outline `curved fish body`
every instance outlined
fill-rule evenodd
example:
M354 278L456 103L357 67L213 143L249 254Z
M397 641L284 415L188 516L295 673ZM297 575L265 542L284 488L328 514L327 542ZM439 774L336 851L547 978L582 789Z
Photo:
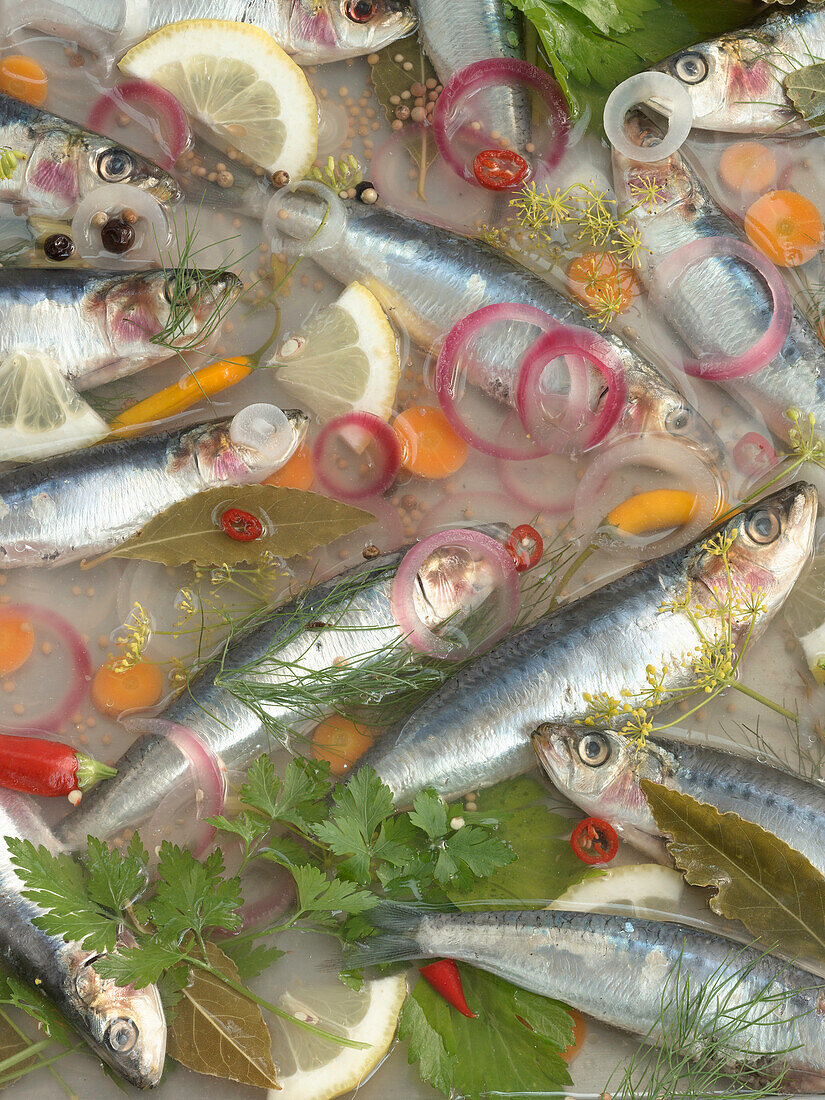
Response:
M335 707L334 691L329 694L329 707L313 706L309 717L296 701L301 679L328 672L345 663L366 666L386 659L387 651L403 645L404 632L397 623L391 607L392 578L405 551L397 551L358 566L267 615L247 637L238 640L202 671L195 683L165 711L161 729L137 720L132 725L142 732L117 763L117 776L84 795L82 803L57 826L57 833L70 847L80 847L89 833L106 839L145 823L171 791L183 784L190 765L186 736L169 738L169 729L183 730L217 763L223 774L241 775L255 758L277 746L270 730L308 730ZM418 609L431 629L477 608L493 590L493 579L484 563L459 562L436 553L421 567L416 598L423 600ZM268 689L268 698L260 702L269 726L226 685L234 679Z
M512 8L507 15L501 0L452 0L451 4L438 0L415 0L421 42L443 86L457 72L474 63L496 58L513 58L524 60L523 42L519 18ZM531 137L530 106L527 97L520 88L503 86L474 97L474 107L482 112L479 121L493 144L497 142L523 152Z
M60 5L50 5L47 14L36 14L29 20L22 12L19 21L80 43L96 50L119 56L144 37L172 23L193 19L215 19L249 23L264 30L299 63L308 65L333 62L374 52L412 32L416 21L409 4L401 0L153 0L145 5L102 3L98 0L61 0Z
M0 959L14 972L48 996L99 1057L132 1084L145 1089L158 1084L165 1064L166 1025L159 994L152 984L141 989L117 986L113 980L100 978L92 966L99 954L39 929L34 922L45 913L39 905L23 896L23 884L18 876L5 840L0 839ZM12 791L0 791L0 838L11 837L27 840L53 854L61 847L33 807L31 799ZM130 946L126 938L122 936L121 948Z
M589 814L608 820L624 832L632 844L636 835L659 838L660 834L639 782L646 778L714 807L722 813L733 812L767 830L804 855L821 873L825 875L825 788L766 764L717 749L651 736L642 746L609 729L581 728L545 724L533 733L533 745L541 764L558 790Z
M763 279L750 264L733 257L715 256L693 262L684 276L674 279L662 302L664 315L696 358L711 360L716 356L738 356L748 351L766 331L773 315L772 295ZM633 161L614 151L614 185L619 202L637 207L629 217L640 232L643 247L649 250L652 270L679 247L718 237L743 237L740 229L717 205L683 154L678 152L666 160L651 165ZM792 425L786 414L793 407L814 415L821 429L825 426L825 349L803 314L794 307L789 333L777 357L754 374L723 383L736 400L748 402L759 410L773 431L786 438ZM642 144L656 134L656 129L637 112L628 121L629 132ZM641 181L654 181L658 196L655 205L640 205L631 196Z
M327 207L324 200L300 190L282 195L278 237L275 250L306 254L342 284L357 279L375 293L385 310L419 346L436 353L449 330L460 320L481 307L498 303L518 303L538 307L562 323L598 330L586 313L539 277L483 243L375 207L345 203L346 220L338 239L314 250L312 240ZM653 432L666 433L692 443L711 456L721 455L721 444L711 426L692 408L677 386L614 334L602 333L617 352L624 367L628 400L609 438ZM504 402L513 403L512 389L522 355L538 333L532 326L522 326L485 344L481 376L473 379L486 393Z
M0 568L57 565L104 553L136 534L151 519L171 506L210 488L260 481L289 459L305 435L308 417L292 409L288 415L292 437L289 451L275 468L264 453L232 442L229 419L127 440L118 440L23 467L17 467L0 476Z
M825 55L825 9L821 4L798 3L791 9L779 8L747 27L698 44L669 57L654 67L676 78L690 96L693 108L693 127L705 130L765 135L783 135L810 132L809 126L796 110L787 95L783 83L785 75L812 64Z
M726 1027L736 1025L735 1049L726 1065L774 1074L786 1070L780 1091L819 1092L825 1081L825 989L808 972L723 937L674 923L620 916L559 911L527 911L428 913L386 903L369 913L369 921L382 930L349 956L349 965L360 966L393 960L446 957L466 962L533 992L556 999L592 1017L658 1045L667 1033L695 1034L697 1057L719 1026L721 1011Z
M139 371L174 354L176 345L195 347L202 332L205 340L215 331L215 320L239 297L243 283L230 271L168 272L153 270L123 273L88 270L69 270L55 267L44 269L13 268L0 270L0 359L17 351L36 351L49 355L63 375L80 391ZM172 297L187 298L186 311L170 319Z
M108 183L128 184L152 195L162 204L175 203L181 196L180 188L171 175L146 158L119 145L114 141L64 119L0 93L0 145L25 155L9 179L0 179L0 202L19 204L20 213L69 220L81 201L88 193Z
M573 723L588 716L588 696L603 694L620 701L625 690L637 695L650 687L649 666L662 673L662 703L696 682L695 660L698 637L689 612L703 613L719 606L713 590L722 582L720 560L704 548L709 533L693 545L645 565L571 603L549 613L503 641L461 670L418 708L394 737L384 736L362 757L359 765L371 765L392 790L399 807L410 805L419 791L432 786L444 797L464 794L528 770L535 761L529 737L542 721ZM782 604L811 553L818 494L812 486L800 483L774 494L714 529L735 537L728 556L734 584L745 592L760 589L766 594L765 611L753 628L761 632ZM774 537L764 544L758 529L767 522Z

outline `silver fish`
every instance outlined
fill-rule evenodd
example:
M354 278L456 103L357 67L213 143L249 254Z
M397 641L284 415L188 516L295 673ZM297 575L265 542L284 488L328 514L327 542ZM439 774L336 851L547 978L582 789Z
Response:
M284 50L302 64L320 64L363 55L376 51L413 31L416 20L409 4L401 0L155 0L135 8L92 0L62 0L49 5L47 13L28 16L25 11L19 12L18 23L35 27L116 57L149 34L178 21L194 19L216 19L250 23L269 33Z
M289 729L309 729L334 708L332 695L328 708L313 709L311 721L292 700L296 679L346 663L366 666L385 659L386 651L403 643L404 631L398 626L391 605L392 581L404 551L397 551L359 565L268 615L249 636L234 643L164 712L162 728L154 730L153 723L136 721L130 725L139 735L117 764L118 776L84 795L82 803L56 826L60 838L71 847L80 847L89 833L112 839L125 827L142 826L171 792L184 788L190 764L181 740L167 737L168 729L183 729L216 761L223 775L241 775L252 761L276 745L259 717L224 685L232 677L271 687L271 701L261 703L271 721ZM485 562L472 563L438 551L423 563L417 579L417 610L431 630L479 608L493 591L494 581Z
M825 55L825 10L819 5L799 4L790 10L772 12L755 23L676 53L654 67L676 78L689 94L693 109L693 126L700 129L755 134L793 134L810 131L808 125L795 110L785 91L782 81L786 74L812 64Z
M289 410L287 414L290 437L276 464L269 454L232 441L228 419L126 440L116 440L0 474L0 568L59 565L108 551L137 533L149 520L172 505L210 488L260 481L288 460L305 436L308 419L301 411Z
M113 980L100 978L92 964L99 954L40 930L34 922L45 910L22 895L23 885L16 872L7 845L0 838L0 958L10 969L48 996L99 1057L132 1084L142 1089L158 1085L165 1062L166 1024L159 994L152 985L139 989L117 986ZM20 837L53 853L61 847L33 807L30 799L10 791L0 791L0 837ZM119 939L119 947L128 947L131 939L124 934Z
M63 375L80 391L135 372L172 356L175 346L197 347L199 334L211 336L226 309L239 297L243 282L231 271L143 271L122 273L54 268L40 269L13 268L0 270L0 357L20 350L37 351L50 355ZM185 309L176 304L174 316L171 302L186 300Z
M620 916L559 911L522 911L447 913L420 912L408 907L385 902L368 914L371 923L383 930L348 956L348 965L361 966L394 960L446 957L469 963L533 992L556 999L606 1023L658 1045L666 1034L684 1033L684 1020L690 1018L690 1033L696 1037L696 1056L702 1053L702 1038L710 1038L722 1020L737 1025L735 1047L725 1064L771 1072L786 1071L781 1090L818 1092L825 1081L825 990L809 973L718 935L674 923Z
M772 297L764 281L751 265L736 258L720 256L696 261L685 277L674 281L664 300L665 317L699 361L717 355L736 356L748 351L765 332L773 315ZM643 247L649 250L652 268L682 245L715 237L742 237L739 227L722 212L681 151L664 161L648 164L636 162L614 151L614 184L619 203L634 208L629 217L640 233ZM744 398L760 411L773 431L786 438L792 425L785 412L795 407L813 414L821 427L825 426L825 349L803 314L794 307L790 330L784 345L774 360L755 373L723 384L737 401ZM629 136L641 144L655 139L658 129L636 111L627 121ZM650 182L658 195L655 204L639 203L637 188Z
M168 173L146 158L119 145L114 141L90 131L75 123L0 93L0 144L26 156L8 179L0 179L0 202L19 204L22 213L61 219L71 218L80 202L90 192L108 183L127 184L152 195L162 204L176 202L181 196L179 185Z
M697 632L686 610L662 611L662 604L684 601L698 613L718 606L712 591L721 581L721 561L703 549L707 534L691 546L651 562L569 604L547 614L501 642L462 669L414 712L395 737L383 737L362 757L358 766L371 765L392 790L399 806L408 806L420 790L434 786L442 796L460 795L528 770L534 761L529 735L543 721L573 722L587 717L586 695L601 692L620 700L625 689L636 695L649 686L647 669L652 665L663 674L663 702L668 701L673 691L696 683L694 666ZM754 628L762 632L783 603L811 553L818 498L813 486L801 482L777 492L714 528L736 536L728 554L733 584L744 590L762 589L767 603Z
M421 42L443 86L457 72L474 63L496 58L513 58L525 60L520 21L512 8L508 14L499 0L457 0L447 5L441 0L415 0ZM497 142L523 152L531 137L530 105L524 92L519 88L502 85L474 96L474 109L480 113L478 120L493 143Z
M644 777L716 808L722 813L733 812L770 832L806 856L813 866L825 875L825 855L822 842L825 835L825 789L772 766L720 750L666 738L649 737L643 746L611 730L544 724L533 733L533 745L540 762L557 789L587 813L604 818L622 830L630 842L661 836L639 782Z
M328 206L323 199L302 189L280 196L279 236L272 249L307 255L342 284L357 279L375 293L385 310L420 347L436 353L449 330L464 317L483 306L498 303L517 303L535 306L563 323L597 329L585 312L536 275L483 243L384 210L357 203L344 203L345 219L336 237L314 236ZM714 457L721 455L721 445L714 431L672 382L613 333L603 333L621 358L625 373L628 401L610 436L662 432L692 443ZM474 380L494 398L512 403L511 391L520 359L537 330L530 328L530 337L516 330L484 347L484 376Z

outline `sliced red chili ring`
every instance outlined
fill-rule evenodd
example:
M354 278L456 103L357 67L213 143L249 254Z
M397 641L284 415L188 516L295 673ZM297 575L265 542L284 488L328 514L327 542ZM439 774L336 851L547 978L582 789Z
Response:
M263 526L257 517L246 511L235 508L230 508L223 512L220 518L220 526L225 534L236 541L247 542L257 540L263 534Z
M587 817L577 824L571 836L571 847L578 858L589 865L610 862L618 852L619 841L616 831L607 821L593 817Z
M476 180L485 188L498 191L516 187L526 179L529 171L528 162L519 154L509 149L489 149L478 153L473 162L473 170Z
M543 554L543 541L541 536L535 528L528 524L522 524L514 528L506 543L506 549L513 558L517 572L523 572L529 570L539 563Z

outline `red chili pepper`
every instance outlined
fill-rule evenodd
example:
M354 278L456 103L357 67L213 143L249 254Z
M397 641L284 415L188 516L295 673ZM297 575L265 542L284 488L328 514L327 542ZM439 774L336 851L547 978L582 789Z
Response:
M529 524L522 524L513 529L506 543L506 548L514 560L517 572L521 572L531 569L541 560L543 553L543 541L537 530Z
M584 862L591 865L608 862L614 858L618 850L619 842L617 833L609 823L599 818L589 817L582 820L575 828L571 836L571 846L577 857Z
M453 1007L468 1018L476 1018L477 1014L472 1012L466 1002L460 975L456 962L451 959L441 959L420 969L421 976Z
M73 792L86 790L102 779L115 777L116 770L60 742L25 736L1 735L0 740L0 787L50 797L69 795Z
M529 169L528 162L515 151L504 149L492 149L480 152L474 159L473 168L474 174L478 182L487 189L498 191L516 187L526 179Z
M253 541L259 538L264 530L260 521L251 513L235 508L229 508L220 516L220 526L225 534L237 541L246 542Z

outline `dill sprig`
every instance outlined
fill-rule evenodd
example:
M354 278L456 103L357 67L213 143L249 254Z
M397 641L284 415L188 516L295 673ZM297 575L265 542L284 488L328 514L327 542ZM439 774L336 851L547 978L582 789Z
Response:
M343 192L345 196L348 189L356 186L363 180L363 172L359 161L352 153L337 162L331 154L323 168L312 166L309 171L308 178L323 184L339 194Z
M150 617L139 602L135 602L122 628L122 633L116 639L116 644L122 655L111 664L114 672L124 672L133 667L141 660L152 633L152 625Z
M815 415L810 412L806 414L795 408L791 408L784 413L793 425L788 432L790 450L779 458L779 471L768 482L760 482L757 488L742 499L744 504L762 495L779 482L790 479L807 462L825 469L825 441L821 434L822 428L818 426Z

